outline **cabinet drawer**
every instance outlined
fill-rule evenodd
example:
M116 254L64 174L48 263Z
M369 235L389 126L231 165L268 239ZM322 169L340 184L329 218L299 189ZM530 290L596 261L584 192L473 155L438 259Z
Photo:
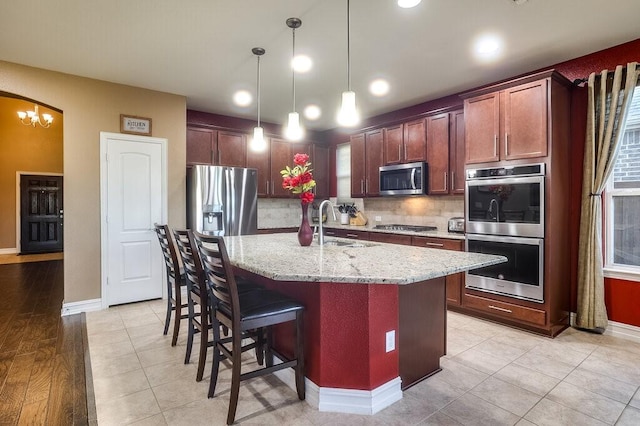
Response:
M387 243L406 245L412 245L412 237L409 235L393 234L374 232L369 232L369 240L372 241Z
M460 240L442 238L426 237L412 237L412 245L417 246L432 248L451 250L458 251L464 251L464 241Z
M463 306L465 307L482 311L505 318L526 322L542 326L546 325L546 312L541 310L526 307L472 295L464 294Z

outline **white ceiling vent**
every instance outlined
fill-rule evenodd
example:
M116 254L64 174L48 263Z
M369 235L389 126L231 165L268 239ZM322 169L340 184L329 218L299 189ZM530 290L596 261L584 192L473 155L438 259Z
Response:
M529 0L512 0L514 4L519 5L526 3Z

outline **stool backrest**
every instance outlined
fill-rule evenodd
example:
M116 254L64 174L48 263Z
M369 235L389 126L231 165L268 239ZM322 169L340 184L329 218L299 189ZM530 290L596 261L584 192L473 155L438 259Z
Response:
M170 284L175 282L177 274L179 277L179 265L176 251L168 224L161 225L156 223L154 225L159 241L166 267L168 283Z
M186 279L188 290L194 292L200 296L202 287L206 294L206 287L203 285L204 281L204 275L196 245L192 232L189 230L174 230L173 232L176 244L181 257Z
M208 288L216 299L218 304L218 310L228 314L233 324L227 324L234 329L239 330L240 321L239 308L239 302L237 284L234 277L233 268L230 262L223 237L219 236L205 236L196 232L194 235L207 282Z

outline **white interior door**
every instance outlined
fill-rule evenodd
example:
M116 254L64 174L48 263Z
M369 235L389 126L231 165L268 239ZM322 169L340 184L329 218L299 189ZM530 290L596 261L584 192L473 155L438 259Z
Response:
M166 223L166 139L130 135L101 133L101 150L103 154L101 173L103 229L102 235L103 307L120 304L163 297L163 280L164 266L156 234L154 228L154 223Z

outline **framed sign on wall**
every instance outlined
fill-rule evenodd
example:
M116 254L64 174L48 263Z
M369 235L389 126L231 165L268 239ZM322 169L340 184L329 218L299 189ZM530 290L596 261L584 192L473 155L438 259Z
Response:
M152 122L151 118L140 117L131 115L121 114L120 117L120 132L122 133L144 135L151 136L152 126Z

